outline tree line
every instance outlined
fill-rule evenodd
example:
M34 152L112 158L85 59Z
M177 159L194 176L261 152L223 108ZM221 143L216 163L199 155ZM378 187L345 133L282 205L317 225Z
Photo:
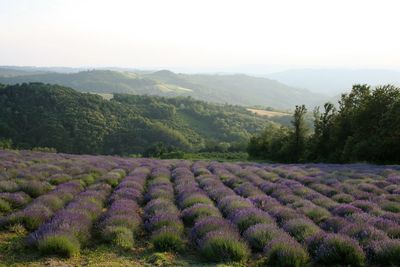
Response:
M248 154L253 158L282 162L335 162L340 163L357 162L400 163L400 88L390 85L381 86L374 88L368 85L354 85L350 93L342 94L337 106L331 103L327 103L321 108L313 109L314 129L313 133L306 124L305 119L307 110L304 105L296 106L291 123L293 127L267 127L262 133L251 138L248 147Z

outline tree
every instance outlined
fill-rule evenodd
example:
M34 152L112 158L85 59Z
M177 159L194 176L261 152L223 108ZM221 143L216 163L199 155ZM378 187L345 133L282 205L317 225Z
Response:
M310 151L308 157L314 160L321 161L329 161L330 141L332 133L332 129L334 124L334 120L336 113L336 109L332 103L324 103L324 112L321 114L318 106L314 111L314 133L310 141Z
M309 130L306 125L305 120L305 116L307 112L305 105L298 106L296 105L292 121L291 122L293 126L293 131L291 135L289 157L292 161L297 162L304 160L305 151L305 147L307 136Z

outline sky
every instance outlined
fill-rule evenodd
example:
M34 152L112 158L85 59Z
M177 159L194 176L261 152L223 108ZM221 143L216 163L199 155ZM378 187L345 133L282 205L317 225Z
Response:
M114 0L110 1L92 0L0 0L0 65L94 67L108 67L159 68L203 70L246 68L287 68L306 67L329 68L373 68L400 69L400 15L400 1L378 0L249 0L158 0Z

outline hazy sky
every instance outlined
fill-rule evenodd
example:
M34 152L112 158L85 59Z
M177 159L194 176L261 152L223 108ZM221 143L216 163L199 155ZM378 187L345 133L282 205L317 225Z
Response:
M250 65L271 65L307 67L386 68L400 69L400 1L336 0L290 0L259 1L247 0L243 1L227 0L145 0L141 1L125 0L100 1L96 0L0 0L0 65L75 66L116 66L149 68L158 67L219 68Z

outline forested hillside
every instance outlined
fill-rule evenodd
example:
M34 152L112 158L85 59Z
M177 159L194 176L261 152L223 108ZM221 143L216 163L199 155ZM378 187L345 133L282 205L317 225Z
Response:
M217 103L226 103L230 104L251 106L255 105L268 106L280 109L288 109L299 103L303 103L308 106L313 106L326 100L325 96L310 92L304 89L299 89L265 78L254 77L240 74L234 75L179 74L166 70L149 73L113 71L109 70L93 70L74 73L63 73L47 72L29 75L24 75L8 77L0 77L0 83L7 84L12 84L28 82L38 82L63 85L84 92L117 93L140 94L166 96L172 97L177 96L190 96L197 99Z
M185 97L175 98L170 98L116 94L112 100L105 100L101 97L93 94L81 93L67 87L37 83L8 86L0 85L0 140L11 140L15 148L51 147L61 152L97 154L116 154L125 155L135 153L144 153L155 146L163 146L170 151L181 150L187 151L210 150L220 147L229 150L243 149L252 134L264 128L270 123L266 118L252 114L244 108L237 106L211 104Z

